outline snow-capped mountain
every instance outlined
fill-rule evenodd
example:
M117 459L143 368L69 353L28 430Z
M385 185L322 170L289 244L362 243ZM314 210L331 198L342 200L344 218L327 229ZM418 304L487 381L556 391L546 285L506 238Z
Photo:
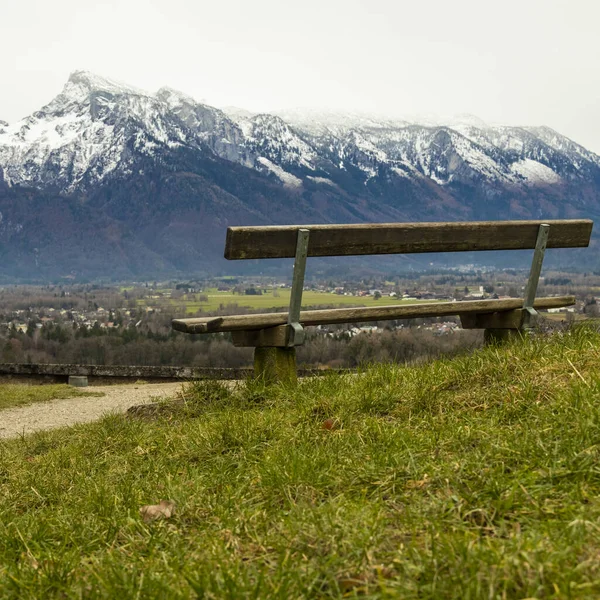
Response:
M89 209L106 241L115 239L127 270L138 273L142 267L133 265L127 243L145 260L163 269L187 268L204 257L219 254L211 245L228 223L317 222L340 221L594 216L600 209L600 157L548 127L491 126L470 115L442 119L429 116L400 119L326 111L287 110L274 114L254 114L238 109L219 109L197 101L183 93L164 86L154 94L79 70L70 76L61 93L38 111L16 123L0 122L0 249L12 256L16 239L22 241L22 263L27 264L31 246L38 249L35 264L40 265L45 253L28 241L23 206L33 200L54 225L62 226L60 212L68 206L72 219ZM63 271L68 262L60 255L56 260L56 271ZM53 228L49 249L56 254ZM82 260L73 261L75 271L82 269ZM36 223L34 231L44 230L44 223ZM91 261L97 271L103 261Z
M594 177L600 168L600 157L547 127L491 127L475 117L465 116L444 121L431 117L415 118L417 122L321 111L283 111L277 115L230 113L199 103L184 93L165 87L152 94L80 70L71 75L62 92L39 111L12 125L0 121L0 166L9 185L53 186L67 192L94 186L108 177L130 174L137 155L157 156L165 149L185 147L195 150L207 148L217 156L256 170L273 174L285 184L311 176L326 179L349 167L363 172L364 184L376 177L424 177L440 185L484 179L490 182L512 185L536 185Z

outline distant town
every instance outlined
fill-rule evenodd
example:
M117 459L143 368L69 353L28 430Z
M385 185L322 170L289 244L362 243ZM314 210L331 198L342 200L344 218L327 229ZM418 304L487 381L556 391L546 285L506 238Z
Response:
M203 280L123 283L119 285L82 284L35 286L5 286L0 288L0 362L73 362L97 364L162 364L208 366L246 366L252 363L249 349L233 347L228 334L189 336L171 330L171 319L183 317L283 311L289 306L290 281L268 277L223 277ZM319 366L352 366L366 360L411 360L449 348L451 352L478 344L481 331L461 329L459 318L448 317L443 319L418 319L338 325L308 329L307 343L298 351L308 364ZM406 276L372 277L350 281L327 278L308 280L303 290L303 307L367 306L517 297L522 296L527 272L518 270L488 271L429 273ZM538 296L573 294L577 300L575 306L548 310L546 321L553 324L598 317L600 304L600 275L548 272L540 281ZM398 349L413 344L411 352ZM397 341L387 340L387 336L397 336Z

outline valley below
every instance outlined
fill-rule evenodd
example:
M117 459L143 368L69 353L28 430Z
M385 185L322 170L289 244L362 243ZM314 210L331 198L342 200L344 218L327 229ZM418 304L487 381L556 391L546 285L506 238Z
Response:
M228 368L247 368L253 366L252 348L234 347L229 334L188 335L173 331L170 321L174 318L283 311L289 306L290 279L259 276L226 277L145 283L48 285L44 286L7 285L0 287L0 363L28 363L114 365L157 365ZM310 368L354 368L375 362L412 363L464 352L482 345L484 336L480 330L463 330L457 317L448 317L363 323L307 328L307 342L297 349L299 365ZM518 297L522 295L527 276L527 270L502 270L425 273L407 275L369 276L360 279L308 278L303 293L303 308L324 308L424 303L428 302ZM538 296L576 295L576 306L544 313L539 333L568 328L574 322L600 318L600 273L575 274L548 270L541 279Z

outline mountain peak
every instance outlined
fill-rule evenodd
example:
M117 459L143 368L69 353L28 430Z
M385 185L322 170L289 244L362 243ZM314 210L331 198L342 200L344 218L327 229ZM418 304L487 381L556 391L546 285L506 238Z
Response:
M166 86L162 86L156 93L156 98L161 101L166 103L171 107L178 106L182 104L189 104L194 105L198 103L193 97L179 90Z
M231 118L235 120L242 120L249 119L256 115L257 113L250 111L246 109L235 106L221 106L220 110Z
M71 73L65 86L63 93L70 95L83 96L87 96L92 92L98 92L100 91L118 95L127 94L131 94L149 96L147 92L126 84L107 78L97 75L88 71L80 70Z
M408 125L405 120L356 111L339 111L328 109L306 108L297 107L278 111L273 113L288 123L309 133L322 135L330 131L343 131L360 128L401 127Z
M452 129L458 129L468 127L474 127L480 129L488 129L490 125L477 116L467 113L452 115L444 115L423 113L409 116L406 117L406 120L412 123L428 127L448 127Z

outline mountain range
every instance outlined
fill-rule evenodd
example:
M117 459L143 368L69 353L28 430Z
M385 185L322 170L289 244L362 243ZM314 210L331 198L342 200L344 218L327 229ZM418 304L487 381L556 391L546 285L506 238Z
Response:
M0 276L6 279L162 278L240 270L242 262L227 266L222 256L227 225L553 218L597 218L600 213L600 157L548 127L491 126L471 115L449 120L383 118L371 115L299 110L257 115L240 109L211 107L169 87L150 93L79 70L70 76L61 93L43 108L15 123L0 122ZM566 260L588 268L600 268L597 251L572 252Z

